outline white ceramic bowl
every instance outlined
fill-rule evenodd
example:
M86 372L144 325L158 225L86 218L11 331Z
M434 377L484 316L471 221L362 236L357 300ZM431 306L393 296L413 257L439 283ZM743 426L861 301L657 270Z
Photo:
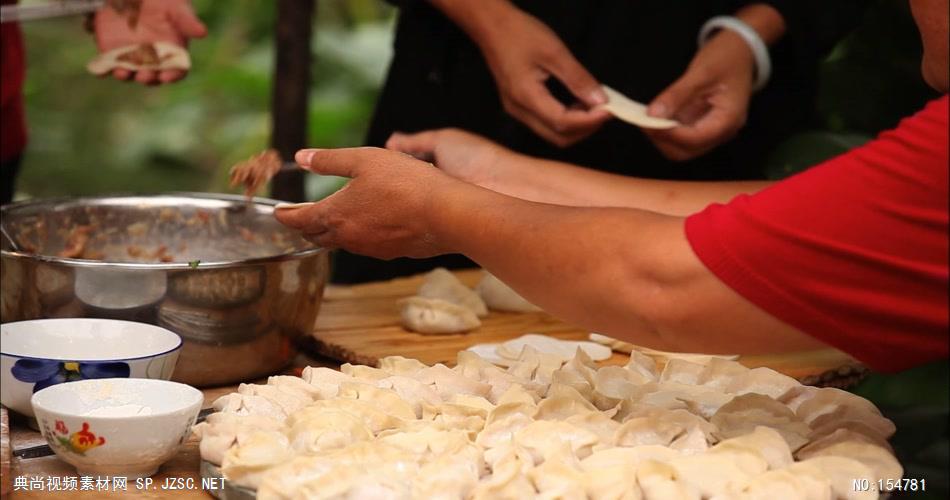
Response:
M81 476L123 476L131 479L154 475L162 464L174 456L180 446L190 434L203 401L203 394L193 387L175 382L160 380L116 378L86 380L52 386L33 394L31 402L42 434L59 458L75 466Z
M105 319L72 318L31 320L0 325L0 403L17 412L32 417L33 412L29 401L33 393L55 384L85 379L126 377L168 380L172 376L182 345L182 339L175 333L160 327L143 323Z

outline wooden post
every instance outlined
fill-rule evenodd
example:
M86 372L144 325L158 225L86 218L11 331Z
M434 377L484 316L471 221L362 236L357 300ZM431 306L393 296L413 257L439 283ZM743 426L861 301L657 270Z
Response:
M306 145L308 128L308 103L310 80L311 54L310 49L315 0L277 0L277 16L275 34L275 61L272 91L272 133L271 144L280 154L284 161L293 161L294 152ZM303 171L283 171L273 179L271 197L290 202L303 202L305 197Z

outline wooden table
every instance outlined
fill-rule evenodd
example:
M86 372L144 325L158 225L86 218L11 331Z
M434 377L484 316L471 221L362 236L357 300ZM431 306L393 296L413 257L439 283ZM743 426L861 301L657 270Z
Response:
M466 334L439 336L425 336L406 331L400 327L396 300L414 294L422 280L419 276L392 281L347 287L329 286L316 324L310 353L299 355L287 373L297 374L303 366L323 366L338 368L340 360L373 365L380 357L397 354L416 358L430 364L438 362L453 363L457 352L475 343L504 341L532 331L567 339L584 339L588 332L561 322L543 313L519 314L493 313L483 321L482 327ZM126 491L62 491L50 492L45 489L46 477L75 477L75 469L54 456L32 459L13 459L10 465L11 477L43 478L44 491L12 491L11 499L54 498L80 499L121 498L173 498L177 499L210 498L201 488L199 473L200 458L197 439L191 438L183 445L179 454L161 468L154 479L154 489L140 490L132 481ZM804 373L820 373L842 361L837 354L820 352L793 356L761 356L740 360L749 366L769 366L797 377ZM46 443L39 433L28 428L21 422L13 421L11 425L9 438L14 450ZM237 386L204 389L206 408L220 395L236 391ZM191 488L183 490L162 490L159 485L167 480L191 481ZM461 280L471 287L480 278L475 271L457 273ZM625 363L626 355L616 354L608 363Z

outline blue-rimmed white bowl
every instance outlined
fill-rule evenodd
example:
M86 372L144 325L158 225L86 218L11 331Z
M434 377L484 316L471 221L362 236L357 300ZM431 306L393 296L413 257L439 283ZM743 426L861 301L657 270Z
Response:
M34 416L30 401L33 394L53 385L87 379L118 378L138 378L168 380L172 377L182 345L182 339L171 330L148 324L121 320L82 318L32 320L0 324L0 401L4 406L29 417Z

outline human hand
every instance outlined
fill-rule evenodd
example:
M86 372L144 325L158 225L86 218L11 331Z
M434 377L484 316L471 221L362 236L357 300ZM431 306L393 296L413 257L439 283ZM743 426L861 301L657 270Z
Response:
M477 39L498 87L504 109L550 143L563 147L573 144L595 132L610 117L606 111L594 108L606 102L606 97L598 83L576 59L555 33L541 21L516 8L512 7L493 17ZM545 83L551 77L558 79L579 100L579 105L565 106L550 93Z
M386 148L408 154L425 161L433 162L437 167L451 176L467 182L491 189L492 182L497 176L499 170L505 168L512 159L518 155L510 150L478 135L454 128L448 128L411 134L395 133L386 141Z
M643 129L645 133L664 156L675 161L684 161L700 156L732 138L745 125L754 76L754 56L745 41L739 35L725 29L714 36L696 55L683 75L653 100L648 109L648 115L675 119L681 122L681 126L665 130Z
M187 48L189 38L201 38L207 35L207 28L195 15L192 9L190 0L142 0L136 23L131 26L126 16L107 6L97 11L94 21L96 39L99 51L103 53L117 48L144 43L167 42ZM132 71L118 67L111 74L118 80L133 80L146 85L174 82L185 77L187 71L178 69L158 71L150 70Z
M281 223L303 232L306 238L323 247L330 248L342 248L355 253L385 259L405 256L420 258L447 253L432 234L432 218L438 210L433 201L437 193L466 186L444 174L430 164L400 153L377 148L323 149L300 150L295 158L300 166L317 174L345 176L352 179L344 188L321 201L278 207L274 215Z

